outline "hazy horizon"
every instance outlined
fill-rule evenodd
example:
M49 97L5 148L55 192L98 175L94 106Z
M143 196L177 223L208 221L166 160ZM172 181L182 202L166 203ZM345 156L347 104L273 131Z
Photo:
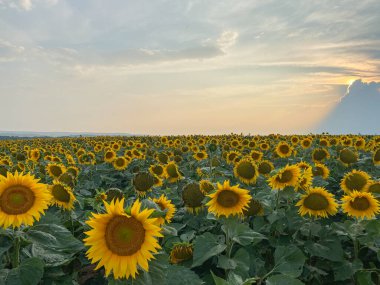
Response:
M116 133L159 135L252 133L256 134L305 134L313 132L349 132L371 134L380 134L376 105L380 107L380 14L380 2L376 1L251 1L114 1L22 0L18 1L0 0L0 97L3 109L0 113L0 131L34 132Z

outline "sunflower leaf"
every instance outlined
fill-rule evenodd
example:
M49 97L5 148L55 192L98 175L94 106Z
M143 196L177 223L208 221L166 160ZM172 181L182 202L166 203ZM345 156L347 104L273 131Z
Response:
M196 238L194 244L194 249L193 262L192 267L196 267L201 265L207 260L214 256L216 256L220 253L224 251L226 248L226 244L221 244L217 237L217 236L214 235L210 233L206 232L206 233Z

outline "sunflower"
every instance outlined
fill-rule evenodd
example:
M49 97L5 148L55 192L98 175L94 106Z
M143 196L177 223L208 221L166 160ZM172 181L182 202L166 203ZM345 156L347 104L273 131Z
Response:
M267 177L274 168L274 166L272 162L268 160L261 160L258 166L258 172L263 175Z
M380 165L380 148L376 150L373 155L373 159L372 159L374 164L376 165Z
M191 182L186 185L183 189L182 196L182 198L187 210L191 213L195 214L199 212L202 208L203 206L202 202L205 197L205 196L200 189L200 187L199 183L195 182Z
M304 149L306 149L310 147L312 142L313 141L309 138L306 138L302 140L301 143L301 147Z
M40 159L41 155L39 149L32 149L29 154L29 158L33 161L38 161Z
M248 217L253 216L263 216L264 214L264 209L263 205L259 200L255 199L252 198L248 205L248 208L244 210L243 211L244 216Z
M141 204L137 199L131 207L130 214L127 214L124 209L124 199L120 200L115 200L110 203L104 202L106 213L102 214L94 214L87 223L92 229L86 232L87 237L83 241L89 248L86 254L92 263L98 263L95 269L96 270L104 266L106 276L109 276L112 270L115 279L135 277L138 270L137 266L141 267L143 270L148 271L149 267L148 263L153 257L152 253L157 253L157 250L161 248L156 238L162 237L159 227L155 225L156 219L148 217L153 213L154 209L149 209L140 210Z
M255 184L258 176L259 174L257 166L249 159L243 159L241 160L235 164L234 169L234 174L238 179L244 183L249 184Z
M55 163L49 163L46 167L46 169L49 175L53 178L57 178L66 171L66 167L63 165Z
M268 179L269 184L272 189L277 190L283 190L286 186L290 186L297 187L298 182L300 174L300 170L298 166L296 165L286 165L284 168L280 169L278 173Z
M0 226L7 229L9 226L16 227L20 227L21 224L32 226L35 220L39 220L41 216L48 207L51 197L46 185L41 183L31 175L16 172L12 174L8 172L6 177L0 178Z
M166 153L162 152L160 154L159 152L156 156L156 158L159 162L163 164L167 164L169 159L169 157Z
M165 222L169 224L171 221L176 211L176 209L174 205L171 200L167 199L167 197L166 196L162 194L159 198L154 198L153 201L159 206L162 211L165 211L166 209L166 213L164 217L158 217L157 220L157 224L160 226L165 223Z
M71 188L64 184L58 181L54 181L53 183L54 184L49 187L51 194L52 198L51 203L56 205L67 210L72 210L74 207L74 203L76 200Z
M66 171L65 173L61 174L57 181L59 181L64 184L72 188L75 184L75 179L74 175L70 172L68 172Z
M329 152L326 149L322 148L316 148L318 149L314 149L312 153L312 159L314 162L318 162L318 163L323 161L324 160L329 158L330 156Z
M67 172L71 173L71 175L72 173L74 177L78 177L79 173L79 168L78 168L74 166L71 166L67 168L66 171Z
M302 170L301 169L301 173L298 184L295 188L296 191L298 191L298 189L306 190L310 188L312 184L313 178L312 168L310 167Z
M206 180L201 180L199 183L201 192L205 195L207 195L211 193L211 192L215 190L215 187L214 186L210 181Z
M364 190L367 186L367 185L370 181L370 177L366 172L358 170L353 170L350 172L345 174L345 175L341 181L340 185L344 192L347 194L355 190L360 192Z
M312 172L315 177L320 176L324 179L326 180L329 177L330 171L327 166L321 163L315 163L315 165L312 171Z
M154 178L154 177L151 173L147 172L138 172L134 177L132 182L136 191L139 196L146 196L147 192L151 191L151 190L155 183Z
M105 152L104 157L104 161L109 163L113 162L113 161L116 157L116 152L112 150L109 149Z
M231 186L229 181L227 179L222 185L218 183L216 192L208 195L211 199L206 205L208 206L208 211L214 214L219 217L223 215L227 217L231 215L242 215L244 210L248 208L250 200L252 198L248 190L243 189L239 188L239 185Z
M208 155L205 151L202 151L194 153L193 157L198 161L200 161L205 159L209 156Z
M160 164L154 164L149 167L149 172L153 174L159 176L157 177L162 177L164 174L164 167Z
M170 253L170 262L174 264L178 264L178 263L192 259L193 255L193 248L192 244L186 242L182 242L182 243L175 243Z
M300 201L295 205L300 207L298 212L302 216L307 215L317 217L322 217L326 218L330 215L335 215L337 212L338 205L333 195L326 190L322 187L312 187L307 190L306 194L302 195Z
M349 166L349 165L357 162L358 161L358 157L357 153L347 148L341 150L339 154L339 159L345 166Z
M370 181L367 185L365 189L365 192L368 192L380 194L380 181Z
M350 216L358 218L363 218L367 217L369 219L374 218L376 214L380 213L380 204L372 194L367 192L360 192L355 190L350 193L342 198L342 206L343 212Z
M165 167L165 173L164 177L168 179L170 183L173 183L181 179L182 177L181 173L179 172L177 164L174 162L169 162Z
M231 151L227 153L226 156L226 160L228 164L232 164L235 160L236 158L240 156L240 153L235 151Z
M121 171L125 170L126 169L128 165L128 161L125 157L121 156L116 158L115 158L113 162L113 166L116 170Z
M262 159L263 155L264 154L260 151L254 150L252 150L249 155L252 160L255 161L260 161Z
M281 142L277 144L276 150L275 150L278 156L283 158L288 157L292 154L293 148L286 142Z

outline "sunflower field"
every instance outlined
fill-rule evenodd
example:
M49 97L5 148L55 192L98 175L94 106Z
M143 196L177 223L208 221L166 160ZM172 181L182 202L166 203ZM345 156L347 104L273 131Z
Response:
M266 284L270 285L333 284L380 285L380 136L334 135L325 134L296 136L271 135L267 136L247 136L230 134L221 136L163 136L45 138L6 140L0 141L0 284L48 284L108 284L195 285L200 284L233 285Z

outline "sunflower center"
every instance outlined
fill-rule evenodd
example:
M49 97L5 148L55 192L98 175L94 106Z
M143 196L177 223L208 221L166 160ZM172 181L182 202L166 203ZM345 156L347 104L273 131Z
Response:
M281 183L286 183L291 181L293 177L293 173L289 170L285 170L282 174L277 177L276 180Z
M304 201L304 205L305 207L315 211L322 210L328 208L329 204L329 203L325 196L322 195L318 193L312 193L307 196Z
M160 174L161 176L163 172L163 168L160 166L156 166L152 168L152 169L155 174L160 176Z
M120 158L116 160L116 165L120 167L124 166L124 160L121 158Z
M256 172L256 171L252 163L248 162L243 162L239 164L238 163L237 170L238 175L242 177L247 179L251 179L255 176Z
M261 174L266 174L270 173L272 169L270 164L265 162L264 162L260 164L258 169Z
M347 149L345 149L341 151L340 156L341 161L348 164L355 163L357 160L355 153Z
M351 175L346 179L346 185L348 189L352 190L356 190L361 191L363 188L367 183L368 182L366 178L360 174L356 173L355 173Z
M374 156L374 161L378 162L379 160L380 162L380 150L377 150Z
M53 165L50 168L50 170L53 175L53 176L58 177L62 174L62 170L59 166Z
M368 191L374 193L379 193L380 195L380 183L375 183L371 185L370 185L368 189Z
M321 149L317 150L319 149L315 150L314 154L313 155L314 159L319 161L325 159L327 156L327 154L325 150Z
M26 187L21 185L16 185L8 188L4 191L0 197L0 209L7 214L14 215L22 214L27 212L34 204L35 198L33 191Z
M149 190L154 184L154 177L148 173L138 173L133 181L133 183L137 191L141 191L144 192Z
M59 185L54 185L52 189L52 194L57 201L68 203L70 200L70 196L66 189L61 185L57 184Z
M132 217L123 216L119 215L112 218L108 223L106 227L105 234L105 238L107 246L113 253L122 256L129 256L137 252L141 247L144 242L145 238L145 230L142 224L136 218Z
M238 204L239 200L239 195L233 191L229 190L222 190L224 191L220 192L217 198L217 202L224 207L228 208L233 207Z
M363 211L367 210L370 206L370 204L366 197L357 197L352 201L350 201L350 206L356 210Z
M280 152L284 154L287 154L289 151L289 146L287 145L281 145L279 148Z

